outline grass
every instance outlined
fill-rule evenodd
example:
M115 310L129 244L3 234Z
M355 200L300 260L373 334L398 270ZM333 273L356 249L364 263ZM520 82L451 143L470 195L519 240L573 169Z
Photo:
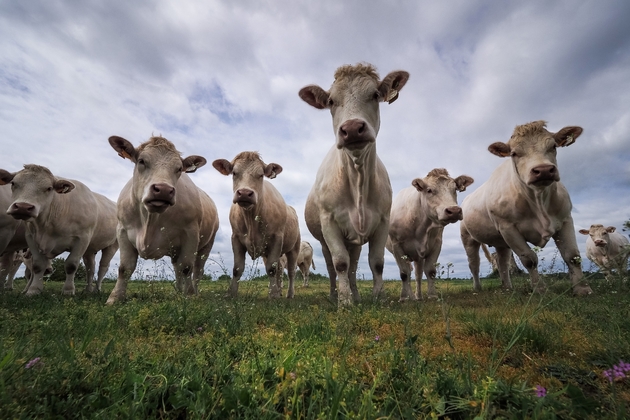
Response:
M227 281L202 281L200 295L189 299L176 294L170 282L131 281L126 304L104 306L114 282L105 282L103 294L79 294L73 298L61 297L61 283L48 282L42 295L28 298L16 292L0 292L0 418L309 418L318 419L435 418L627 418L630 399L630 379L619 378L612 383L601 374L621 360L630 361L630 288L625 281L590 280L596 294L586 298L571 297L568 282L563 276L547 276L550 291L543 296L529 294L526 279L516 278L514 292L501 291L498 280L485 280L483 293L472 293L471 281L438 281L441 300L399 303L400 281L385 282L385 298L375 303L371 299L371 282L359 282L363 303L341 311L328 298L328 279L313 277L309 288L296 287L296 299L268 300L265 278L241 283L238 299L226 300ZM535 385L546 388L546 397L536 396Z

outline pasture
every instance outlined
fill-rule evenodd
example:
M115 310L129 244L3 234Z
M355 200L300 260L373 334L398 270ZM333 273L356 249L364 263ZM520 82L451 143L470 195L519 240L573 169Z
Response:
M372 282L358 282L363 303L341 310L328 297L328 279L312 275L309 289L296 282L296 299L268 300L266 277L241 282L237 299L225 299L229 281L201 281L199 296L183 297L168 281L131 281L126 303L106 307L105 302L115 283L106 280L101 294L78 293L74 298L61 296L62 283L48 281L41 295L28 298L16 291L0 293L0 418L319 418L326 419L423 418L627 418L630 399L630 378L618 377L608 381L605 372L630 359L630 289L625 278L606 280L600 276L586 273L595 295L572 298L570 282L563 276L542 275L550 287L543 296L529 294L526 278L514 278L514 291L501 291L498 280L483 280L484 291L474 295L471 280L436 280L441 300L399 303L400 281L385 281L385 298L375 303L370 299ZM17 280L17 291L24 287L24 279Z

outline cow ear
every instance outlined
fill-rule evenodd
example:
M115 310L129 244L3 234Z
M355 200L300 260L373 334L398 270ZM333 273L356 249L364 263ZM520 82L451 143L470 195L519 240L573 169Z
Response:
M413 186L420 192L424 191L424 188L425 190L427 186L426 184L422 179L418 178L417 178L413 180L411 184Z
M228 176L232 174L233 166L228 160L224 159L218 159L214 161L213 160L212 166L219 172L224 175Z
M409 73L405 71L395 71L388 74L380 83L378 89L381 94L382 100L390 104L394 102L398 97L399 92L405 85L409 77Z
M192 155L182 160L183 168L186 173L192 173L202 166L206 165L207 161L204 157L199 156L195 155Z
M553 136L555 141L557 145L561 147L565 147L570 145L574 143L578 137L582 134L583 130L581 127L575 126L569 126L563 128L555 134Z
M279 174L282 172L283 168L279 165L275 163L269 163L264 169L264 175L269 178L273 179Z
M502 142L495 142L488 147L488 150L493 154L500 157L505 157L510 156L511 151L511 147L507 144Z
M60 194L64 194L68 193L74 189L75 188L75 184L67 180L61 179L56 179L53 185L54 190L58 193Z
M10 183L13 179L15 175L15 173L10 173L4 169L0 169L0 185L5 185Z
M579 232L580 233L584 235L589 235L590 233L590 231L585 229L580 229Z
M324 109L329 107L329 93L320 87L316 85L310 85L300 89L299 94L300 98L310 105L318 109Z
M616 228L612 226L610 226L606 228L606 230L608 233L612 233L616 231Z
M136 164L137 151L129 141L121 137L117 136L111 136L108 140L113 149L118 153L118 155L125 159L125 158L130 160Z
M461 175L455 179L456 189L460 192L464 192L468 186L472 184L475 180L473 178L465 175Z

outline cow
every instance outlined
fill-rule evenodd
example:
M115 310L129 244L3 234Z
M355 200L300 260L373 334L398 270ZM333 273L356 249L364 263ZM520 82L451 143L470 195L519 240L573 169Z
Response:
M326 156L317 173L315 182L307 198L305 206L305 218L308 229L321 244L330 279L330 296L344 306L360 300L356 282L356 272L362 246L369 242L369 265L373 275L373 295L376 299L382 292L383 286L384 249L388 234L392 189L386 168L377 155L376 139L380 126L379 104L383 101L390 103L395 101L410 76L406 71L393 71L380 81L375 68L367 63L353 66L348 65L337 68L331 88L327 91L316 85L309 85L299 91L300 98L317 109L330 109L336 141ZM337 294L336 282L339 278L339 290Z
M282 271L279 261L282 254L286 254L289 283L286 298L294 298L294 278L297 259L300 247L300 235L297 214L293 207L286 204L281 194L265 177L272 179L282 172L283 168L275 163L265 164L258 153L245 151L238 154L231 162L225 159L216 159L212 165L217 171L226 176L232 176L234 193L229 216L232 232L231 240L234 257L233 275L228 290L228 297L237 297L239 281L245 268L245 254L248 253L252 260L263 257L266 272L270 280L269 287L269 298L277 298L282 296Z
M86 269L87 279L86 291L92 292L95 269L95 254L100 251L101 255L95 289L100 292L102 281L109 267L110 262L119 247L116 238L116 204L103 195L93 192L82 182L57 177L46 167L27 163L22 170L12 174L0 168L0 185L11 184L13 202L5 212L18 220L22 220L25 225L25 238L33 259L32 275L24 291L29 296L43 292L43 276L50 260L67 250L69 254L65 261L66 278L61 294L75 295L74 277L82 257Z
M497 255L496 251L491 253L486 245L482 243L481 247L486 258L490 264L492 269L490 277L498 275ZM510 253L510 257L508 265L508 269L511 277L517 275L524 273L518 266L516 262L514 257L514 253Z
M303 287L308 287L309 285L310 268L316 269L316 267L313 258L313 249L309 242L303 240L300 245L300 249L296 263L297 269L301 272L303 279ZM283 254L279 261L279 265L281 269L283 273L287 266L287 259L286 254Z
M24 224L21 220L17 220L4 211L8 209L12 202L10 185L0 185L0 283L6 289L11 290L13 289L14 265L14 254L21 249L27 247L25 236L25 231Z
M123 188L118 199L117 219L118 223L117 236L120 247L120 263L116 284L107 301L109 305L124 300L128 281L136 269L138 257L155 260L166 256L170 257L175 273L175 286L178 291L188 295L197 294L199 282L203 274L206 261L211 250L219 227L218 212L213 200L203 191L195 185L187 173L192 173L207 163L205 158L195 155L183 158L172 142L162 137L153 137L136 148L127 140L118 136L111 136L108 140L112 148L124 159L129 159L134 165L133 175Z
M429 298L438 298L434 282L436 271L435 265L441 251L444 226L462 220L462 210L457 204L456 193L465 191L474 181L470 176L462 175L454 179L449 176L447 169L437 168L430 171L425 178L417 178L412 181L410 186L400 191L394 200L391 211L389 233L386 247L394 256L399 269L402 282L400 302L413 298L417 300L422 299L421 282L423 270L427 277L427 294ZM415 266L416 290L415 297L412 293L410 282L412 261Z
M601 224L592 224L589 229L582 229L578 232L588 236L586 240L586 252L587 258L597 265L606 275L610 274L613 269L618 270L623 274L627 273L628 256L630 251L628 238L617 232L615 227L611 226L605 227Z
M591 289L582 279L581 258L577 245L571 213L572 205L568 192L561 182L556 158L557 148L572 145L584 130L580 127L568 126L555 133L546 131L546 121L536 121L516 127L508 143L497 142L490 145L488 151L500 157L510 157L493 172L488 180L464 199L462 205L463 219L460 225L461 237L473 277L474 291L481 291L479 276L479 248L481 243L495 247L498 256L497 261L503 288L512 289L508 266L511 249L528 271L533 289L539 293L545 290L544 282L539 279L537 254L529 247L528 242L542 249L552 237L563 259L568 267L574 294L583 295L592 293Z

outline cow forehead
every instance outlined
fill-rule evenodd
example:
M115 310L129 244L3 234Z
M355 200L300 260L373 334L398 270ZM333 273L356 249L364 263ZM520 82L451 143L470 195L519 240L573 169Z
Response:
M29 183L51 184L55 182L55 177L48 168L42 166L36 165L24 165L24 169L18 172L14 178L14 180L19 182L25 180Z
M255 170L255 169L259 168L263 169L265 166L265 164L262 160L261 156L256 152L241 152L236 156L232 162L232 165L235 167Z
M335 80L332 85L331 92L341 93L353 90L365 90L376 87L379 81L379 76L374 67L368 64L358 64L354 66L348 65L339 67L335 73Z
M608 232L604 226L600 224L592 224L589 230L589 234L591 235L595 235L599 234L600 235L604 235L608 233Z
M512 148L523 147L540 144L545 140L549 140L554 141L553 136L550 132L546 130L546 121L536 121L526 124L517 126L514 131L508 143Z

